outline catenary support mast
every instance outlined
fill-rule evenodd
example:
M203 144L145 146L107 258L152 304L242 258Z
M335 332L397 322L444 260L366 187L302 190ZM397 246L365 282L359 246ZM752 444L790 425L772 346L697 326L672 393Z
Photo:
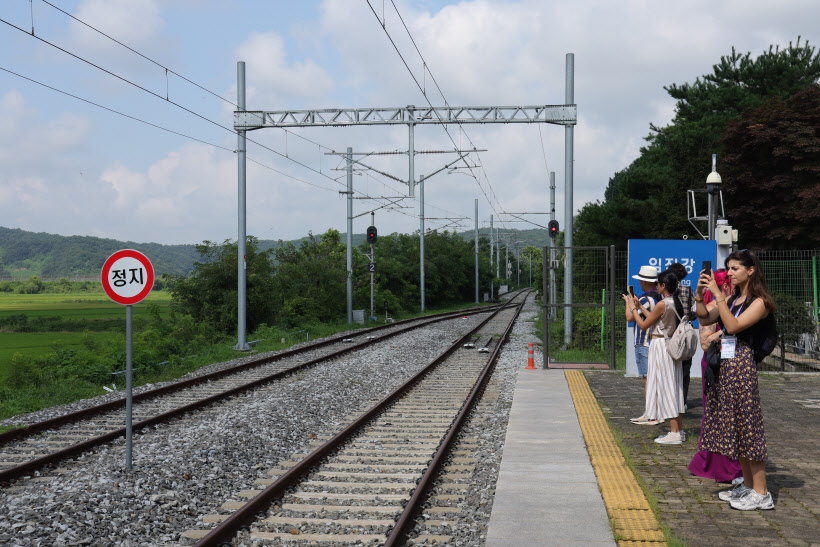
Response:
M479 240L478 199L475 199L475 300L477 304L480 302L479 297L479 293L480 289L479 284Z
M235 350L246 351L251 349L246 341L246 274L247 270L246 247L246 130L237 130L238 142L237 152L238 178L238 278L237 343L234 347ZM246 109L245 92L245 63L240 61L237 65L237 105L240 113Z
M565 220L564 235L565 257L564 304L568 305L564 309L564 345L569 346L572 336L573 310L571 306L573 302L573 177L573 168L574 124L567 124L565 128ZM574 100L574 54L568 53L566 57L566 94L565 101L570 105Z

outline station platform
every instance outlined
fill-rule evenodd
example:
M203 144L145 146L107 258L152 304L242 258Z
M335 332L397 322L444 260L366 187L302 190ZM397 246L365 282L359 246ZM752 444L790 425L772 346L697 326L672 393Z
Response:
M695 547L721 545L795 545L820 547L820 438L810 424L820 423L820 374L759 374L759 383L769 455L766 467L769 488L776 502L774 511L736 511L716 495L731 486L692 475L686 467L698 449L702 404L699 378L691 383L683 424L688 436L682 445L659 445L652 440L668 430L668 426L639 426L629 423L629 417L640 415L643 405L643 383L615 371L581 370L519 369L486 541L487 547L556 545L583 546L617 545L625 547L675 544ZM626 451L630 460L628 467L621 447Z
M486 547L548 545L584 545L615 546L606 510L586 447L564 370L519 370L513 399L486 542Z

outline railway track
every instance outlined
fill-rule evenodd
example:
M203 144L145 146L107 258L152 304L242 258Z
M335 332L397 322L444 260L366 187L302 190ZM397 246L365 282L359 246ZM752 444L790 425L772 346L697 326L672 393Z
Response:
M524 299L520 297L516 305L498 309L475 329L460 339L415 376L326 442L321 442L311 453L297 455L268 472L270 478L257 480L258 488L237 493L236 498L250 500L246 502L228 501L222 506L224 513L204 516L203 521L217 524L213 530L189 530L183 536L200 540L196 546L220 545L225 542L288 544L363 544L398 545L405 541L423 507L428 527L445 527L455 511L452 501L459 498L466 472L475 464L468 441L453 455L451 449L460 429L488 381L501 346L511 330ZM415 540L448 542L447 536L427 534ZM437 478L441 478L433 496L429 494Z
M394 336L438 322L470 314L485 313L495 308L484 307L405 321L327 338L304 347L252 360L236 366L170 384L160 388L146 391L134 396L133 427L135 431L168 421L180 415L215 403L307 368L382 341ZM120 399L0 434L0 483L6 483L29 474L47 465L52 465L106 443L125 436L125 399Z

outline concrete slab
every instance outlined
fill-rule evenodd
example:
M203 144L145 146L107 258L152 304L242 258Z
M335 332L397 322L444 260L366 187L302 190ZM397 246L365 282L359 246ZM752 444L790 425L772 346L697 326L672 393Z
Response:
M561 370L522 370L518 375L486 543L487 547L535 545L615 546L607 514L588 455L564 374Z

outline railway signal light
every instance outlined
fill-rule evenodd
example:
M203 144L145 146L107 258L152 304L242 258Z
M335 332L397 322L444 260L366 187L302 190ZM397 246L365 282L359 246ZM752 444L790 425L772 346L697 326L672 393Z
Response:
M551 220L548 224L549 233L550 237L554 239L557 237L559 230L559 224L557 220Z
M371 226L367 228L366 235L367 242L370 244L375 244L377 240L377 230L375 226Z

